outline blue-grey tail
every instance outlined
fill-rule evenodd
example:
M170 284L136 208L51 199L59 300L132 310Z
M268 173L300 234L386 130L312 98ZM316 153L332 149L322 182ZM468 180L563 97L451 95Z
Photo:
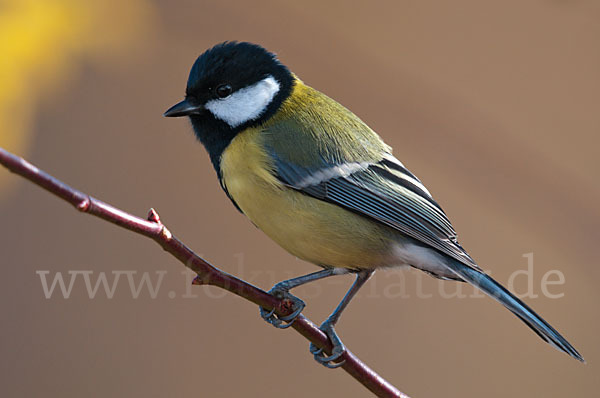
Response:
M447 266L463 280L475 286L481 290L486 294L499 302L508 309L525 323L544 340L559 350L564 352L581 362L585 362L583 358L575 348L551 326L524 303L492 278L484 273L454 260L449 260Z

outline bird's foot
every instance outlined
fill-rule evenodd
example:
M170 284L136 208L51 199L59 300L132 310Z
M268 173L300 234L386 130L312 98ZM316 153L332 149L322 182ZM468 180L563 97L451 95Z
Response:
M292 312L288 315L280 317L275 314L275 309L269 311L260 306L260 314L263 319L275 327L280 329L284 329L290 327L298 316L301 313L305 306L305 302L291 294L290 295L288 287L282 284L277 284L268 292L272 295L277 298L284 300L282 306L291 310Z
M310 351L313 355L316 361L326 367L332 369L340 367L344 364L345 360L337 362L337 361L343 354L347 350L335 332L333 324L327 320L318 328L327 335L333 346L331 353L331 355L327 356L322 348L318 348L312 342L310 345Z

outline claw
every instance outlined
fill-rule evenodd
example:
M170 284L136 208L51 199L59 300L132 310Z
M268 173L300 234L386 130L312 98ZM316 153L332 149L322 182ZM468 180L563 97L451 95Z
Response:
M332 324L326 321L318 328L328 336L333 346L331 355L326 356L322 348L318 348L313 344L310 345L310 351L313 355L315 360L322 365L328 368L333 369L340 367L345 363L345 360L339 362L335 362L343 355L346 350L346 348L337 335Z
M283 329L290 327L301 313L304 307L304 303L303 302L301 307L300 305L294 312L289 315L277 318L281 321L286 322L285 324L281 324L281 325L277 327Z
M295 304L292 305L299 307L296 310L289 315L281 317L279 319L286 322L293 322L300 314L303 310L304 308L304 304L305 303L301 302L301 305Z
M338 349L338 347L334 347L332 355L328 356L319 356L315 359L319 362L323 364L334 361L338 359L342 356L345 351L345 350L344 346Z
M265 312L267 311L263 309L265 308L260 307L261 315L264 319L270 318L274 315L275 311L275 309L272 310L268 313Z
M319 348L312 343L310 343L310 345L309 349L311 353L312 354L316 356L321 354L323 352L323 348Z
M334 363L322 363L322 365L330 369L335 369L344 365L345 361L346 360L342 360L342 361Z
M285 288L276 285L268 292L275 297L281 298L289 302L289 307L295 310L290 314L279 318L275 313L275 308L269 312L260 306L260 313L262 318L276 328L283 329L290 327L301 313L305 306L305 303L300 299L290 294Z
M260 307L260 314L263 319L275 327L278 327L281 323L281 321L274 315L275 311L274 308L272 311L268 312L264 308Z

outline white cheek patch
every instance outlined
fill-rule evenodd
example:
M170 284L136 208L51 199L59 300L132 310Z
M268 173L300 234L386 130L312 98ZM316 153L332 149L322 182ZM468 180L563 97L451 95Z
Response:
M250 120L258 118L266 109L280 89L280 84L271 76L268 77L250 86L241 89L233 93L228 97L221 99L214 99L207 102L205 106L215 117L225 122L232 128L236 127Z

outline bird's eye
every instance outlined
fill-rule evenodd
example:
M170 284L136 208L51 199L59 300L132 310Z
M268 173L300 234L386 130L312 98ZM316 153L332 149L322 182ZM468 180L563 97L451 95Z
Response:
M218 97L223 98L228 97L232 92L232 88L230 85L226 84L221 84L223 85L219 85L216 89L216 93Z

